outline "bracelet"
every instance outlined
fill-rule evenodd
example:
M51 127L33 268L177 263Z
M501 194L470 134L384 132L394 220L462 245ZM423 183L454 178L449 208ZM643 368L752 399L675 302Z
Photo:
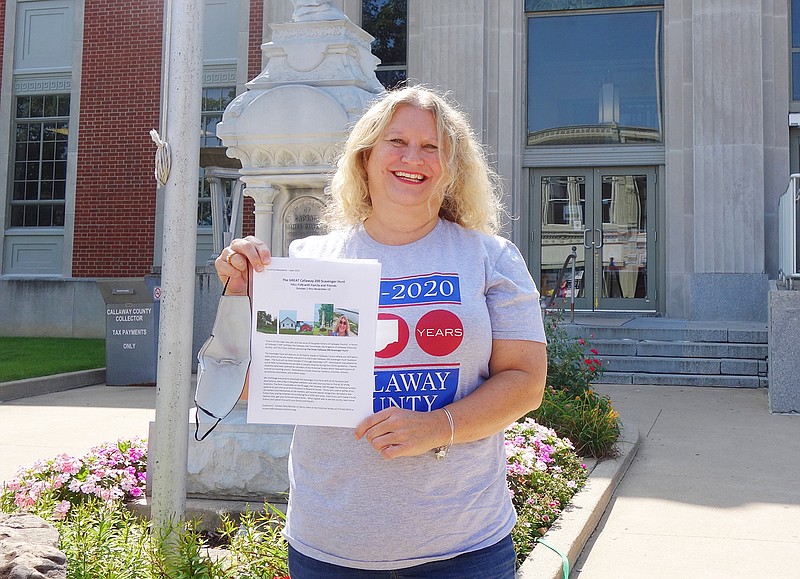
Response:
M447 455L454 441L454 424L452 416L448 409L446 407L442 407L442 409L445 413L448 419L450 427L450 439L447 445L440 446L433 449L435 455L438 460L444 459Z

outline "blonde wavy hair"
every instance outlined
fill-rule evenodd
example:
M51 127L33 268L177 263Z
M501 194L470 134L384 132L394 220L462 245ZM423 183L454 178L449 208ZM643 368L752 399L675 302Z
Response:
M367 180L366 163L370 152L399 107L405 105L433 112L439 140L438 147L442 171L440 189L443 199L438 216L467 228L493 234L499 232L502 207L500 179L489 165L484 150L467 121L466 116L434 91L424 87L412 86L388 92L375 102L355 124L346 141L327 192L329 197L321 222L331 231L360 224L369 217L372 207Z

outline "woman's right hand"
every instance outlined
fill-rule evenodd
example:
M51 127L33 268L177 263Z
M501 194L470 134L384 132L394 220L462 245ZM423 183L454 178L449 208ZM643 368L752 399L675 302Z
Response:
M223 249L214 263L217 273L224 286L227 282L226 295L247 295L248 291L249 275L248 271L251 267L256 271L262 271L264 267L271 262L271 253L266 244L254 236L248 236L242 239L234 239L227 247Z

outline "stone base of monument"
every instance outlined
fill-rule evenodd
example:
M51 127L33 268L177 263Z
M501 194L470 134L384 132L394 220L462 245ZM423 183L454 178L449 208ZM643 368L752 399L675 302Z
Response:
M247 509L258 511L263 509L265 501L283 509L288 498L288 458L294 426L283 425L247 424L246 419L246 402L242 402L202 441L195 440L194 409L190 425L187 472L187 519L203 517L203 528L213 529L223 512L234 516ZM148 516L152 483L148 475L146 497L134 503L133 510ZM150 440L155 440L155 423L150 423ZM152 465L148 463L148 473L152 473Z
M201 531L217 531L221 526L222 518L226 517L236 522L241 514L247 512L264 512L264 501L246 501L187 498L185 516L185 520L198 522L197 529ZM149 519L151 511L151 498L146 496L126 504L128 508L139 517ZM267 501L273 506L285 514L286 510L285 497L282 501Z

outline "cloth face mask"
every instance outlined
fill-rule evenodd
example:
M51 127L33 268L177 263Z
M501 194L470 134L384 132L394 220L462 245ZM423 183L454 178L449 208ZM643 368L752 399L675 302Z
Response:
M195 440L201 441L231 412L240 398L244 387L251 359L250 344L251 313L249 296L228 296L223 295L220 299L212 333L198 353L197 385L195 394L196 416ZM201 422L207 429L203 435L199 435Z

